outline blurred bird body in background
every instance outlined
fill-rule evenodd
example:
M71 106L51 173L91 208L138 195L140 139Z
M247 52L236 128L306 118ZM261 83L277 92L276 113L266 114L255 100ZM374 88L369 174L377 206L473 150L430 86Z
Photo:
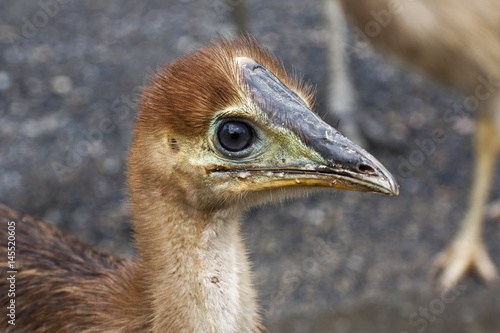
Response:
M468 210L461 222L460 229L447 249L436 257L435 268L443 271L438 281L442 287L448 288L456 284L465 273L472 269L487 281L497 280L497 271L482 240L481 234L483 215L500 146L500 2L495 0L467 0L458 2L449 0L394 1L384 0L361 0L357 1L341 0L343 7L363 35L377 48L410 64L433 78L466 94L463 104L468 111L477 111L477 120L475 144L476 159Z

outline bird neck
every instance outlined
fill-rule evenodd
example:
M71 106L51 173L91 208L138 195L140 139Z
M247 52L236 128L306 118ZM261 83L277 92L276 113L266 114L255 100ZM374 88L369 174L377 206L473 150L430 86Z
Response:
M201 211L192 207L183 207L176 198L167 196L161 191L147 191L138 196L141 207L136 207L133 194L132 199L137 248L140 256L136 279L146 286L144 300L149 309L153 332L258 332L260 323L255 297L255 292L251 282L250 269L239 227L239 214L227 211L213 212Z

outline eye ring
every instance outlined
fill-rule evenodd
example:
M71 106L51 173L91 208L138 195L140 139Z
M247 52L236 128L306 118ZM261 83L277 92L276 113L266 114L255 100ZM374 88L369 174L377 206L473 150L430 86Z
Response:
M244 122L239 121L235 120L230 120L222 123L219 127L217 131L217 139L219 144L221 148L227 152L226 155L239 154L245 151L252 146L255 141L255 132L251 126Z

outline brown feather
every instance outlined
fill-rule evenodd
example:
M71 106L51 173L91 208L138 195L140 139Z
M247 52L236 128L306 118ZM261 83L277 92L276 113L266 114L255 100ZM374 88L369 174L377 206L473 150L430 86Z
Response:
M216 111L241 104L243 96L247 95L239 81L236 63L232 60L238 57L247 57L255 60L263 65L276 75L282 82L297 93L310 107L314 108L313 94L312 87L304 83L294 76L289 75L279 60L266 49L262 49L252 37L241 37L231 42L223 38L184 56L163 68L151 79L150 86L145 88L139 109L143 110L138 117L139 127L144 124L165 126L173 133L179 133L183 135L191 134L196 137L205 129ZM192 93L197 90L197 94Z
M7 222L15 221L16 271L15 278L16 326L8 325L5 314L0 322L0 331L8 332L94 332L97 325L105 331L118 327L128 327L130 332L144 332L147 324L147 313L142 312L140 307L135 307L132 299L140 292L132 282L135 266L131 260L118 259L102 254L88 245L54 227L25 215L21 215L0 204L0 237L4 246L0 247L1 264L0 271L0 289L5 292L0 293L0 303L4 310L10 300L7 296L8 285L6 277L13 274L8 274L6 243L7 237Z

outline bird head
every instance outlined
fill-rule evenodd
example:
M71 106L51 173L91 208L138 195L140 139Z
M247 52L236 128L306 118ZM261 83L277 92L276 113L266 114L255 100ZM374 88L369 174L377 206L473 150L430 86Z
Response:
M146 87L141 100L129 167L129 176L131 190L171 198L193 207L207 209L248 206L272 199L290 196L313 189L332 188L397 195L399 187L390 173L374 157L342 135L339 131L327 124L315 113L311 88L287 73L280 61L268 51L259 47L256 41L250 38L241 38L231 41L222 39L186 55L159 70L151 79L150 85Z

